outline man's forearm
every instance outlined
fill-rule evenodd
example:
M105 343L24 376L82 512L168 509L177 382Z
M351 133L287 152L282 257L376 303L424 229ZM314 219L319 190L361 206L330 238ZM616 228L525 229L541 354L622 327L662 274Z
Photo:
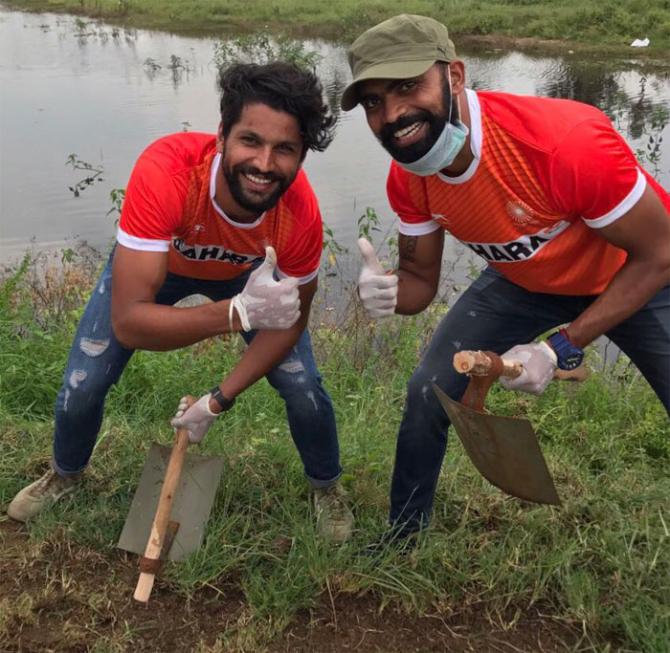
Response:
M395 312L404 315L411 315L419 313L425 309L433 300L436 293L436 289L435 285L408 271L404 270L398 270L397 273L399 279L398 286L398 299Z
M652 265L649 261L633 260L629 259L612 280L607 288L590 307L580 315L566 329L569 339L577 346L584 347L632 315L646 304L659 290L670 282L670 270L664 260Z
M179 308L172 306L165 306L147 302L139 302L125 311L122 317L113 318L114 333L121 344L127 348L160 351L172 350L190 345L210 337L233 331L239 331L241 327L236 311L233 311L232 325L229 320L230 299L191 307Z
M229 399L234 398L264 376L284 359L297 342L304 328L302 319L295 326L285 330L263 330L258 332L247 348L237 364L220 385L222 393Z

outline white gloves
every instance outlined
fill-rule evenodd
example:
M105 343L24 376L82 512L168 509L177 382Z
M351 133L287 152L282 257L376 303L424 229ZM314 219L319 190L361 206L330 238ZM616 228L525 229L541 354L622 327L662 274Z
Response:
M237 310L242 327L246 332L255 329L286 329L292 326L298 319L300 315L300 302L298 290L298 279L290 277L276 281L273 277L277 258L274 248L267 246L266 251L266 257L263 263L255 270L251 274L242 292L232 298L230 313L232 319L232 308Z
M358 292L364 306L371 318L379 318L394 315L398 294L398 276L394 274L386 274L381 265L370 242L364 238L359 238L358 245L363 259L363 263L358 282Z
M189 407L191 398L187 396L181 398L179 403L177 412L171 421L171 425L175 428L184 428L188 430L189 434L189 441L192 443L199 443L207 432L214 420L219 415L212 412L209 408L209 404L211 393L207 393Z
M503 360L518 361L523 364L523 373L516 378L500 377L501 384L508 390L516 390L537 395L542 394L552 379L557 366L557 358L555 352L545 341L515 346L502 355Z

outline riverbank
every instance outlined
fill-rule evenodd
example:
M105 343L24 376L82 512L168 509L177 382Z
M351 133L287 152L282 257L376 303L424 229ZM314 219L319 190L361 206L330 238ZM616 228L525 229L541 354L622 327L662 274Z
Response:
M524 0L483 0L477 3L466 0L374 0L370 1L342 0L336 3L324 3L319 0L277 0L253 3L242 0L193 0L187 3L176 0L13 0L3 3L9 7L29 11L65 12L101 19L128 27L154 29L183 34L216 36L264 30L296 37L311 37L348 42L366 28L384 19L401 12L429 15L446 22L458 45L482 44L519 49L564 50L568 47L658 57L670 50L670 13L665 0L633 0L627 3L593 0L567 0L557 3L547 0L529 3ZM637 38L650 38L649 48L630 49L630 43Z

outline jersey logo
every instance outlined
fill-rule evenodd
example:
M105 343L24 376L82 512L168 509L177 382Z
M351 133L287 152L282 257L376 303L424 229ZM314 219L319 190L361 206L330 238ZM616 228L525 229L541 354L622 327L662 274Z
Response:
M534 223L537 224L536 219L530 214L532 213L528 207L519 202L507 201L506 208L508 214L512 220L513 223L517 226L523 227Z
M560 221L550 228L546 228L536 233L522 236L515 240L502 243L477 243L461 241L474 252L490 262L511 263L523 261L531 258L546 245L568 228L571 223L567 221Z
M245 254L232 251L216 245L193 245L185 243L183 239L177 238L172 242L174 249L187 259L198 261L220 261L237 265L245 265L264 258L256 254Z

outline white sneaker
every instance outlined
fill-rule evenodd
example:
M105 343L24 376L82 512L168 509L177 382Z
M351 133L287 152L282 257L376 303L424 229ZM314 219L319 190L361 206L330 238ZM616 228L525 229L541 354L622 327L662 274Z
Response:
M335 483L327 488L314 488L314 503L317 520L317 529L323 538L337 544L345 542L351 535L353 524L353 514L345 502L346 494L340 483Z
M24 522L38 514L45 507L53 503L65 495L73 491L81 476L62 477L50 468L43 476L20 491L11 502L7 510L8 516L17 521Z

